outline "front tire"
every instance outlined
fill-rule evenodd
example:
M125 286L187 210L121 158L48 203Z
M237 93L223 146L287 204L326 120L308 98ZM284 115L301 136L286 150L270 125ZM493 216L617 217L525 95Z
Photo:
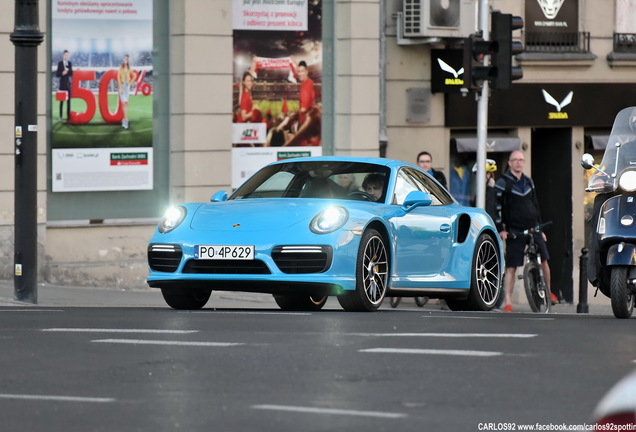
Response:
M204 288L188 289L166 289L162 288L161 291L165 301L171 308L179 310L198 310L204 307L211 295L212 290Z
M627 285L627 280L628 266L615 266L611 268L611 278L610 285L612 310L615 317L621 319L630 318L632 314L634 305L634 297Z
M529 304L533 312L548 313L552 302L550 292L545 283L542 276L540 266L537 262L532 262L527 264L524 268L523 278L524 282L524 286Z
M467 305L470 310L481 311L487 311L492 310L496 303L502 287L501 266L501 259L497 244L491 235L487 233L482 233L478 239L474 251L471 272L471 285L467 300ZM447 301L451 310L454 310L450 303Z
M274 294L273 296L275 301L280 308L285 311L320 311L326 303L329 296L294 295L284 295Z
M365 311L370 312L375 311L379 308L383 301L386 293L388 282L389 263L388 252L385 240L379 232L373 229L369 229L363 234L358 252L356 268L356 289L338 296L338 300L341 306L347 311Z

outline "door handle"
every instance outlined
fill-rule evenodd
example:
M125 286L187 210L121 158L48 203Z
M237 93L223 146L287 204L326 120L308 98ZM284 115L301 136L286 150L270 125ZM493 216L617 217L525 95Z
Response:
M450 232L451 228L449 224L442 224L440 227L440 231L446 233Z

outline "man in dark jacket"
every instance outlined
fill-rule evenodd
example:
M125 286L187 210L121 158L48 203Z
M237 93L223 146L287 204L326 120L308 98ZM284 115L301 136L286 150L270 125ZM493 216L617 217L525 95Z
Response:
M512 294L515 282L516 268L524 265L524 252L527 239L523 237L509 238L508 233L517 233L536 226L541 223L541 217L533 180L523 173L525 158L523 153L519 151L512 151L508 163L509 169L497 181L495 185L498 215L495 221L501 238L506 241L506 267L504 277L505 304L503 311L512 312ZM547 248L545 232L533 234L539 249L545 282L550 287L550 277L549 256ZM558 303L558 298L553 293L551 297L552 301Z
M436 170L432 169L432 157L430 153L426 151L423 151L418 154L417 159L417 165L422 169L427 172L431 175L445 188L447 188L446 178L443 172Z

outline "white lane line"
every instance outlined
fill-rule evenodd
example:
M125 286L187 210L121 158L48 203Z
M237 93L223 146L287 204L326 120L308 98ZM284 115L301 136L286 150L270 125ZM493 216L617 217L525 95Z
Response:
M73 396L40 395L12 394L0 394L0 399L15 399L22 400L45 401L72 402L101 403L106 403L115 402L114 398L83 397Z
M135 339L103 339L99 340L93 340L90 342L103 343L132 344L135 345L156 345L179 346L189 346L212 347L226 347L244 345L243 343L217 342L208 342L186 341L151 340Z
M64 310L44 309L38 309L35 308L31 309L8 309L0 311L3 313L8 312L64 312Z
M274 315L297 316L311 316L311 313L301 312L286 312L264 311L258 311L250 312L246 311L214 310L200 310L198 311L178 311L178 313L195 314L208 314L212 313L217 314L250 315Z
M255 405L250 408L255 409L293 412L321 414L371 417L382 418L402 418L408 415L400 413L352 410L334 409L296 406L276 405L269 405L266 404L262 405Z
M138 333L161 334L184 334L197 333L199 330L181 330L159 329L119 329L97 328L49 328L41 330L45 332L75 332L98 333Z
M379 337L437 337L460 338L532 338L537 336L537 334L526 334L518 333L520 334L508 333L349 333L346 335L356 336Z
M449 314L446 314L442 315L423 315L422 318L435 318L456 319L473 319L490 320L497 319L496 317L492 316L456 316Z
M457 319L480 319L487 320L500 319L496 316L485 317L477 316L453 316L449 314L444 315L423 315L422 318L434 318ZM556 318L540 318L526 317L528 318L520 317L513 317L516 319L522 320L545 321L552 321Z
M416 354L439 355L466 356L488 357L504 355L502 352L466 350L449 350L427 349L412 349L390 348L372 348L368 349L362 349L358 352L377 353L402 354Z

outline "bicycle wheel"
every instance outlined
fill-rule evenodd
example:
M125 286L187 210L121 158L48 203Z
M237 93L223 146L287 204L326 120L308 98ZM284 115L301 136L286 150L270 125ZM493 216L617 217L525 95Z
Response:
M528 302L533 312L537 312L548 313L551 305L550 293L543 278L540 266L537 262L528 262L524 268L523 281L524 279L524 286L528 300Z
M429 298L425 296L420 296L422 297L417 296L419 297L415 297L415 303L416 303L418 307L422 307L428 303Z

